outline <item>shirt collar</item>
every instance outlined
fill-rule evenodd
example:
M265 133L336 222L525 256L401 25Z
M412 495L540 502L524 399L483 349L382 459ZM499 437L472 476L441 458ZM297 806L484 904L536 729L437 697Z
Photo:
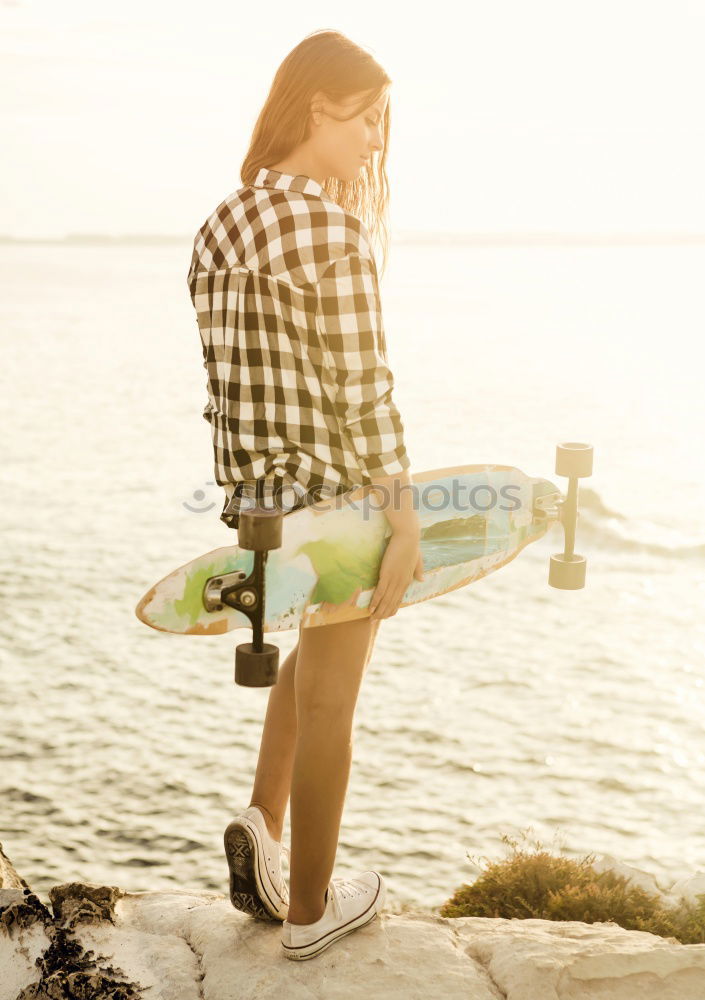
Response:
M291 175L265 167L261 167L252 186L298 191L307 194L312 194L321 197L329 197L321 185L315 180L305 175Z

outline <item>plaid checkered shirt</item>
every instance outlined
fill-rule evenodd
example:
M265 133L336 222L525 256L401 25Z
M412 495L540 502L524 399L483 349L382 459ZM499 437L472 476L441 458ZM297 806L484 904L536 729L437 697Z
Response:
M253 184L233 192L209 216L196 234L188 280L201 338L209 399L202 414L211 426L217 484L223 486L262 479L302 486L314 495L318 486L337 493L370 482L370 477L397 474L411 466L403 441L403 424L392 397L394 382L389 366L381 313L377 269L363 221L337 204L314 179L262 167Z

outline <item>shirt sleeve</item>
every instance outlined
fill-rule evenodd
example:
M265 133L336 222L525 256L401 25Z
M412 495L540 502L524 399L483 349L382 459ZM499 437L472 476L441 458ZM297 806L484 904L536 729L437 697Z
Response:
M203 361L203 367L207 374L206 383L207 401L202 411L202 415L205 420L210 423L212 422L212 415L215 410L210 392L210 374L208 368L208 350L201 334L201 342ZM199 257L197 250L194 249L187 277L187 281L190 297L198 315L198 309L196 299L196 289L198 273ZM200 333L200 322L199 325L198 323Z
M388 364L376 268L373 260L358 253L350 253L328 266L317 284L317 327L336 388L336 407L341 424L351 441L360 463L369 476L395 475L411 467L403 439L404 429L399 412L392 398L394 379Z
M187 278L189 293L193 304L195 305L195 294L196 278L199 262L199 256L197 248L194 246L188 273Z

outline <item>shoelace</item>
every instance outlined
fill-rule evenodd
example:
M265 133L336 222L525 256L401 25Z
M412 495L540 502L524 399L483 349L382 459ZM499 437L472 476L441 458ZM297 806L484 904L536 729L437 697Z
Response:
M369 888L366 884L356 879L337 879L329 883L329 896L333 901L333 908L337 919L341 920L343 915L340 901L340 897L345 898L353 898L361 892L367 891Z

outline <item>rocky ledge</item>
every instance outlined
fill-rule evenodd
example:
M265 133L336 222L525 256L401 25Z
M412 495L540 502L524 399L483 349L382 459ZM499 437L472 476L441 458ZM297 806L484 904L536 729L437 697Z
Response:
M182 891L127 892L117 887L70 882L50 888L50 911L14 869L0 847L0 1000L201 1000L265 1000L277 997L335 1000L442 997L453 1000L705 1000L705 944L687 945L644 932L626 930L613 923L557 922L539 919L443 918L432 912L392 905L374 922L341 940L316 959L291 963L280 952L280 923L256 921L234 909L224 894ZM651 891L660 891L651 876L602 856L600 864L626 874ZM669 895L691 897L705 890L704 874L671 888Z

